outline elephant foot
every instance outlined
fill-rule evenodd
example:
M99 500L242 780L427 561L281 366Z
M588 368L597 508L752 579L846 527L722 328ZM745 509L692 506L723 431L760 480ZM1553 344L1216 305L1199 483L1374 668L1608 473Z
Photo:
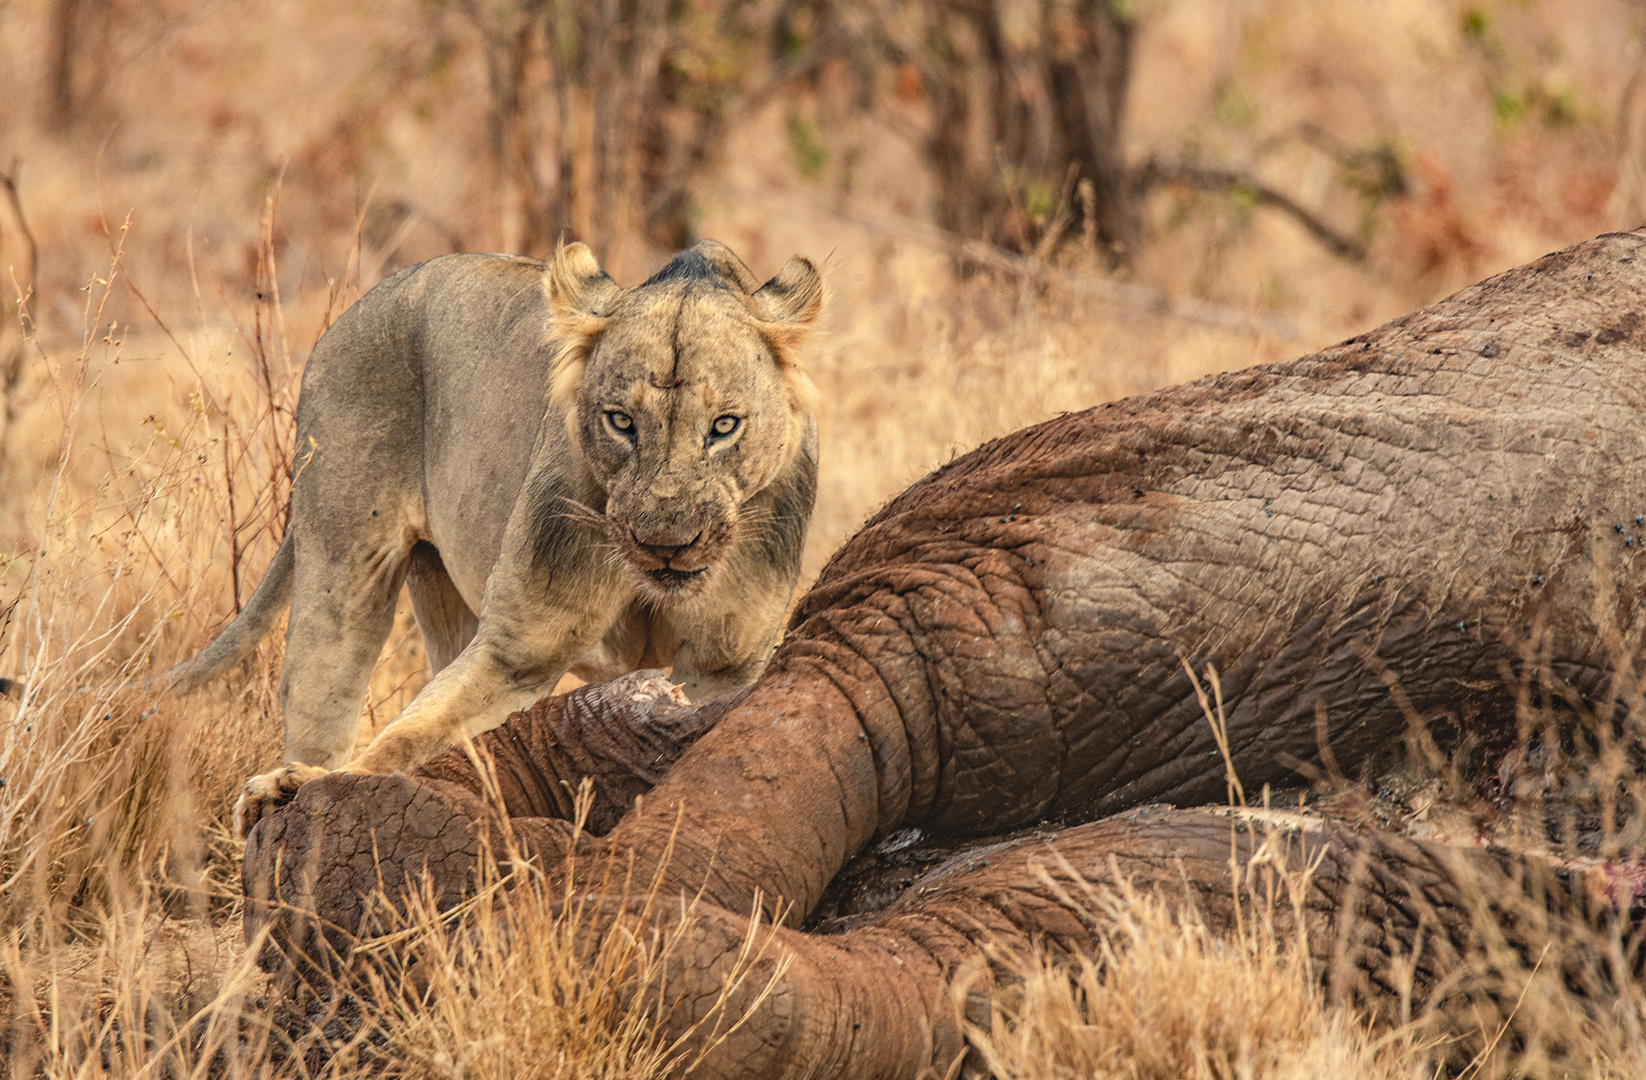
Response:
M646 671L544 700L475 739L472 749L450 749L409 774L367 774L289 766L250 780L241 804L247 811L243 880L247 941L267 933L261 961L271 971L288 961L295 969L335 972L358 938L382 928L383 919L371 919L372 905L393 904L427 878L438 908L449 908L470 892L486 845L504 865L512 855L540 856L548 867L566 853L578 812L578 792L585 779L594 785L582 834L604 832L703 733L742 697L734 694L702 707L686 707L681 691L662 672Z
M471 889L486 830L486 807L466 792L397 775L371 775L337 772L303 785L290 802L264 817L247 837L242 873L246 902L244 924L248 943L263 942L258 962L269 971L288 965L302 976L341 974L359 938L390 928L396 917L380 905L400 905L408 893L425 889L439 909L451 908Z

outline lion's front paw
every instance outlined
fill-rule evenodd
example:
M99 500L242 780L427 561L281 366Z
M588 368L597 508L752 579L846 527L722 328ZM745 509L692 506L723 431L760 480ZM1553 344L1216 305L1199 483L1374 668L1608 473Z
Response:
M300 763L290 763L270 772L252 777L245 782L234 809L234 823L236 836L243 840L262 818L290 800L302 785L327 774L329 770Z

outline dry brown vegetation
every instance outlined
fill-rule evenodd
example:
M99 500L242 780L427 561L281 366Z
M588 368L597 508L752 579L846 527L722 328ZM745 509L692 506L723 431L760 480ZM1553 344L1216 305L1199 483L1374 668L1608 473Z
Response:
M519 0L415 2L8 0L0 20L0 675L28 683L23 701L0 698L0 1062L9 1076L293 1076L352 1067L362 1045L325 1064L327 1040L372 1031L371 1056L417 1076L656 1075L678 1059L654 1035L656 958L668 941L615 941L593 963L576 951L576 923L527 886L512 907L476 906L455 929L427 913L411 927L438 956L435 997L339 1026L258 974L239 938L238 855L226 818L238 782L278 757L277 638L226 685L180 701L132 683L201 647L247 597L282 530L297 382L307 351L336 314L393 268L452 250L545 250L561 231L593 239L619 281L638 281L683 237L720 238L768 275L793 251L827 259L831 302L811 370L821 391L822 477L806 575L886 497L957 451L1028 422L1162 384L1307 351L1553 248L1646 218L1646 10L1622 0L1241 0L1143 0L1104 8L1133 35L1118 158L1131 172L1135 232L1122 248L1049 150L1034 171L970 150L992 200L957 208L932 153L944 68L920 60L935 25L960 57L969 41L941 3L592 3L576 11L647 17L654 32L566 57L566 5ZM1221 940L1147 896L1102 895L1120 929L1101 958L1074 971L1034 964L1021 988L996 1000L994 1034L974 1033L983 1061L1001 1077L1433 1076L1434 1046L1419 1028L1380 1029L1324 999L1306 967L1270 935ZM374 675L365 731L389 719L422 684L424 660L406 609ZM1646 1052L1634 1015L1573 1056L1584 1076L1639 1075ZM1039 5L1001 1L1005 39L1020 60L1039 47L1022 17ZM1469 1074L1509 1075L1542 1067L1502 1045ZM645 156L594 137L610 130L650 144ZM644 65L659 95L625 79Z

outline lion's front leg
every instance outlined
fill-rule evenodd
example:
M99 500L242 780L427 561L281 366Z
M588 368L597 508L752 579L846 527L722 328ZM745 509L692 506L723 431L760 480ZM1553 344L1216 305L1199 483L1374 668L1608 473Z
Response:
M552 690L571 663L563 647L526 655L501 653L483 637L479 637L434 678L395 720L378 733L365 750L341 768L349 772L381 774L403 772L470 737L499 726L511 713L529 707Z
M570 663L561 650L548 649L544 656L506 658L480 636L449 665L441 671L388 726L378 733L367 748L336 771L370 774L404 773L463 740L500 725L512 712L529 707L553 688ZM243 839L260 819L290 800L301 785L328 774L330 769L290 762L271 772L252 777L245 783L235 809L235 831Z
M605 635L630 598L615 573L600 573L592 546L573 553L550 573L534 564L530 545L517 540L491 576L481 608L476 636L358 756L342 767L348 771L379 774L405 771L472 736L499 726L513 712L526 708L551 691L570 667Z
M340 771L367 774L402 773L475 735L498 726L513 712L526 708L551 691L570 666L602 638L634 594L611 561L609 544L583 521L546 514L530 496L517 503L505 534L503 552L488 579L474 638L361 753L340 766ZM294 764L305 755L294 754L288 739L288 766L249 780L242 794L238 818L242 831L290 797L300 785L325 774L326 770ZM556 549L552 564L538 557L545 546ZM544 486L528 478L528 493ZM558 532L546 538L544 528Z

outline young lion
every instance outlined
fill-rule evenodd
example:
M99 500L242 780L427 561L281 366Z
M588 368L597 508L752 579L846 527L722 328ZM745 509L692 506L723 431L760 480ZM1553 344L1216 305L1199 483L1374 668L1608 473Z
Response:
M601 271L586 245L561 246L550 265L523 258L458 254L414 266L386 280L344 313L316 346L303 376L289 529L245 611L199 657L171 673L177 685L189 690L223 671L267 633L289 598L291 611L280 691L285 727L285 766L247 781L235 813L241 835L302 783L332 769L378 773L404 770L534 702L570 671L590 680L667 664L692 700L713 697L753 681L773 647L796 580L816 483L816 428L796 350L820 314L823 287L815 265L796 256L765 286L725 247L707 240L680 254L643 285L624 289ZM406 582L436 676L357 758L349 760L372 665L386 639L401 582Z

